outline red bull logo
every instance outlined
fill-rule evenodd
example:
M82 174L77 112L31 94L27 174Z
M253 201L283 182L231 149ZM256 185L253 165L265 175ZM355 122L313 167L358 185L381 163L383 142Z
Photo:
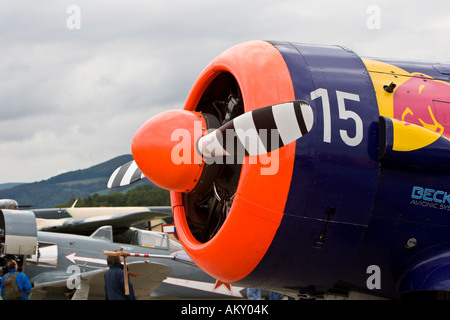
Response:
M370 60L364 60L369 71L374 85L381 116L392 118L394 123L394 150L401 151L409 151L422 148L432 143L442 136L450 139L450 83L434 79L426 74L412 73L387 63ZM383 87L392 82L397 85L392 93L386 91Z
M437 81L422 75L414 75L394 91L394 118L407 123L412 123L423 127L431 131L435 132L448 138L450 137L450 129L445 127L447 124L447 109L450 105L447 101L450 101L450 87L448 83Z

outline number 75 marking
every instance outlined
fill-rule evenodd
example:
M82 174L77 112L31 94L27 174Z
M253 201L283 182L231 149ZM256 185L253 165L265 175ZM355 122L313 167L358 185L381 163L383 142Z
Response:
M340 129L340 136L344 143L353 147L359 145L363 138L363 122L357 113L346 109L345 104L345 100L360 101L359 95L336 90L336 94L338 106L339 119L347 120L348 119L352 119L355 123L355 137L349 137L347 130ZM321 88L311 92L311 99L314 100L318 98L322 98L323 116L324 122L323 141L327 143L331 143L331 111L329 99L328 90Z

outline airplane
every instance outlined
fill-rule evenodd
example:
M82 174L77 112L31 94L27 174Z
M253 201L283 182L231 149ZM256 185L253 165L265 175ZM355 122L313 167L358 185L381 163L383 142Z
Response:
M34 285L30 294L30 300L104 300L104 274L107 268L105 251L120 251L128 253L126 263L135 294L138 299L174 299L178 298L189 299L242 299L247 296L244 288L221 283L198 268L186 254L180 244L170 239L167 233L131 228L124 232L116 232L111 225L101 227L89 236L77 235L40 231L36 229L37 223L33 212L26 210L15 211L2 209L0 213L0 260L2 267L7 259L13 257L18 262L19 270L25 273Z
M159 206L107 207L75 207L77 202L76 200L70 208L56 208L36 209L30 210L35 214L37 225L37 229L41 231L46 231L68 233L83 235L90 235L98 228L107 224L116 229L128 229L128 226L135 226L147 223L152 220L162 219L162 221L168 222L172 222L172 211L170 206ZM0 209L8 209L17 210L21 208L30 206L19 205L17 201L12 199L0 199Z
M163 219L161 221L172 221L172 211L170 206L135 206L131 207L82 207L38 209L31 210L34 214L36 218L38 230L43 231L58 232L85 235L89 235L98 228L106 224L110 225L116 229L126 229L131 225L136 226L145 224L149 224L151 220Z
M138 170L155 184L170 191L174 219L179 239L187 253L198 266L213 277L224 282L285 292L299 297L320 299L332 295L350 298L364 297L394 299L448 298L450 266L450 179L450 65L443 63L370 58L361 57L351 50L340 46L303 44L292 42L255 40L236 45L217 56L200 74L188 95L183 109L165 111L147 120L136 132L131 142L132 154Z

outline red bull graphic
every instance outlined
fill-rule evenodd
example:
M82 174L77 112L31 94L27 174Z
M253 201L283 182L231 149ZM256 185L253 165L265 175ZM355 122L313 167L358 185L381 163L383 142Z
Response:
M364 59L374 84L381 116L392 118L394 122L394 151L410 151L422 148L434 142L440 137L450 138L450 120L448 112L450 105L450 84L423 73L417 72L410 72L387 63ZM391 92L386 91L386 86L392 83Z
M448 83L436 81L429 77L421 74L414 74L413 76L394 91L394 118L409 123L413 123L422 126L431 131L435 132L448 138L450 137L450 130L445 131L446 117L446 112L445 108L450 105L446 101L450 101L450 87ZM441 101L435 99L435 97L440 97Z

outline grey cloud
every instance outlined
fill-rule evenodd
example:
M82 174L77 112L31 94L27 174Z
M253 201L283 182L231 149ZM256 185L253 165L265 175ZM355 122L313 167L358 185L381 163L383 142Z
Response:
M329 0L307 1L208 1L204 0L140 1L95 0L61 1L42 0L31 6L29 1L17 0L2 6L0 13L0 111L0 182L42 180L65 170L73 170L93 165L118 155L130 152L130 142L134 133L147 118L169 108L181 108L197 76L212 59L226 49L241 42L258 39L295 41L307 43L344 45L362 56L373 56L439 60L448 59L449 44L445 40L450 27L446 15L450 5L443 1L434 2L435 7L422 5L417 1L401 2L383 1L335 1ZM369 30L367 25L368 14L366 10L369 5L379 6L381 14L381 30ZM71 15L66 10L71 4L80 8L80 29L70 30L66 24Z

